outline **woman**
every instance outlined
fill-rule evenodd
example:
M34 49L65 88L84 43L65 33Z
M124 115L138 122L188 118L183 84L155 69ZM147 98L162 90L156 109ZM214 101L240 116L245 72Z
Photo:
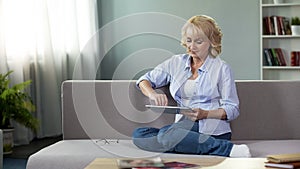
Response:
M193 111L182 112L176 116L175 123L164 127L160 129L147 127L136 129L133 134L133 140L136 145L142 149L150 151L162 152L181 153L214 155L236 157L250 157L249 148L245 145L235 145L230 142L231 136L230 121L238 117L239 113L239 103L232 71L229 65L220 59L218 56L221 52L221 45L222 33L219 27L213 18L202 15L200 16L194 16L188 20L182 28L182 44L187 50L187 54L176 55L165 61L143 76L137 81L137 85L145 95L157 105L168 105L168 101L165 94L156 93L154 89L169 84L172 97L177 101L178 105L191 108Z

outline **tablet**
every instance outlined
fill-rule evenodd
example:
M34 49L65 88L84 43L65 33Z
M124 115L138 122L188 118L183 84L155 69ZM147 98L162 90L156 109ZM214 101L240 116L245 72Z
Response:
M177 114L181 112L182 111L192 111L192 109L186 107L170 106L163 106L149 105L145 105L145 107L150 108L152 111L160 113L164 112L165 113Z

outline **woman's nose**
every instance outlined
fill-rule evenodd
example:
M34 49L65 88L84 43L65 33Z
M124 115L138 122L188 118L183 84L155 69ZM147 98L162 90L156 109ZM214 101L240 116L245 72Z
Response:
M192 41L189 48L191 49L195 49L195 43L193 42Z

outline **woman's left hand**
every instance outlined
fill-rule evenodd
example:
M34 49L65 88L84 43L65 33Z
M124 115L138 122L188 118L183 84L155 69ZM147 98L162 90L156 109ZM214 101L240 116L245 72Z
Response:
M180 113L186 116L191 120L193 121L200 120L207 118L208 112L208 111L202 109L196 108L197 109L193 109L193 111L184 111Z

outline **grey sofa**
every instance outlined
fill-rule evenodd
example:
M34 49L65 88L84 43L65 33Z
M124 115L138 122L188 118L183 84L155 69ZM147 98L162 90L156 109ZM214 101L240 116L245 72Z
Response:
M159 113L154 113L144 107L149 101L135 86L135 81L100 80L98 81L67 81L62 84L63 135L63 140L49 146L30 156L27 165L27 169L50 168L83 168L96 158L145 157L159 156L168 158L170 157L203 158L206 156L198 155L174 154L163 154L144 151L139 149L132 144L131 138L131 134L134 128L144 126L152 126L159 127L174 122L174 115ZM300 152L300 133L298 130L300 127L300 106L299 102L300 98L300 82L294 81L236 81L240 103L240 116L231 123L233 132L233 141L236 143L244 143L249 146L253 157L264 157L269 154L290 153ZM157 90L168 94L171 106L177 104L170 98L167 87L157 89Z

